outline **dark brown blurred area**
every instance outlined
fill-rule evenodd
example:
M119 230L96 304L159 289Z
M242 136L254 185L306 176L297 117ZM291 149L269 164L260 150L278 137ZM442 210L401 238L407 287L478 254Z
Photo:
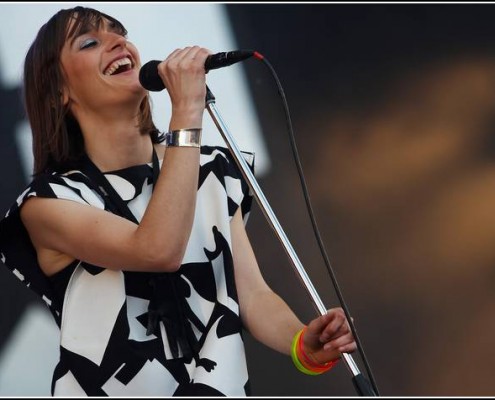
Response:
M494 396L493 363L495 356L495 46L495 4L402 5L361 5L303 4L227 5L240 48L250 48L265 54L278 73L288 99L297 142L318 224L342 292L350 310L382 396ZM281 101L271 75L257 63L245 64L272 161L272 170L259 182L324 302L330 307L339 303L314 239L291 153ZM282 356L275 355L246 337L254 395L294 396L355 396L350 375L342 362L332 373L315 378L303 376ZM317 313L256 204L247 228L267 282L307 321ZM353 354L362 372L366 373L358 353Z

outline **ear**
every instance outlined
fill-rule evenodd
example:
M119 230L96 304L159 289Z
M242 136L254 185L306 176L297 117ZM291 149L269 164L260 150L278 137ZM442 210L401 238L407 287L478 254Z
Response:
M63 105L66 106L68 105L70 99L69 92L68 88L64 85L61 91L59 91L60 95L60 99Z

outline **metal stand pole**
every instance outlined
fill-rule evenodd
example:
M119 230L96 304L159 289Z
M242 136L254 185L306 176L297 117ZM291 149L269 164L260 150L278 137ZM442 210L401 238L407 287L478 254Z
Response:
M207 86L206 108L232 154L234 159L261 209L283 246L288 256L297 272L299 277L311 298L320 315L326 314L327 310L305 271L297 255L286 236L248 165L237 146L216 107L215 102L215 98ZM353 382L359 394L363 396L377 396L362 375L353 359L351 355L347 353L342 353L342 358L349 370L353 376Z

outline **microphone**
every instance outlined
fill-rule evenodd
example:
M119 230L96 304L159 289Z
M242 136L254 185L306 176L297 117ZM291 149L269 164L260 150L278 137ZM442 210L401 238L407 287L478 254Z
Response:
M250 50L235 50L237 51L224 52L213 54L208 56L205 61L205 71L207 72L210 70L228 66L238 62L242 61L256 54L255 52ZM139 81L144 88L150 91L160 91L166 88L165 86L160 76L159 77L157 66L162 61L152 60L142 66L139 73Z

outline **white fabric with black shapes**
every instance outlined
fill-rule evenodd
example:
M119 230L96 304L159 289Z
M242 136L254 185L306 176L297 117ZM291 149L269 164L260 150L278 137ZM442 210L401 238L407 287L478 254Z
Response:
M83 172L75 170L60 174L46 174L35 178L0 222L0 254L5 265L32 290L44 298L61 330L60 360L54 372L51 394L58 396L249 396L249 384L232 260L230 222L239 206L246 222L253 198L228 149L222 147L202 146L196 208L192 231L181 267L176 273L148 273L108 270L76 260L54 277L46 278L37 264L36 254L19 216L19 210L29 196L70 200L107 210L107 205L94 184ZM152 193L152 166L147 164L107 173L108 180L126 203L139 222ZM244 152L248 164L253 168L255 156Z

